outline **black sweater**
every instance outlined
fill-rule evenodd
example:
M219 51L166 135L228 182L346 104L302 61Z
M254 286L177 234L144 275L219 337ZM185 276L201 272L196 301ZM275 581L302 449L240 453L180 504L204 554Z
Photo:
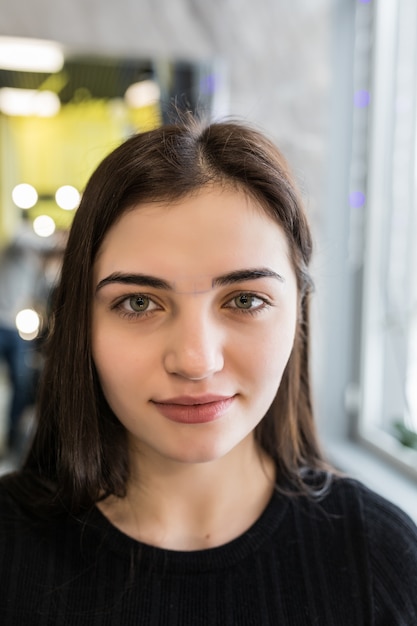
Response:
M417 626L417 528L408 517L394 506L353 480L337 479L326 497L317 503L302 497L293 498L275 493L260 519L243 535L221 547L193 552L176 552L140 544L113 527L96 508L77 519L68 516L38 527L0 486L0 625L5 626L144 626L250 626L285 625L345 626Z

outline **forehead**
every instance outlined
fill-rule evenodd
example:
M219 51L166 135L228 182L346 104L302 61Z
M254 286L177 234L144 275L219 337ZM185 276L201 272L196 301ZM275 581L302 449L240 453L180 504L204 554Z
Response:
M288 243L282 229L255 200L241 190L218 187L209 187L175 202L147 202L136 205L123 214L117 222L109 229L98 252L95 263L95 272L98 280L102 279L104 274L135 271L160 276L173 283L178 291L205 291L212 286L213 277L245 267L270 267L278 273L285 266L289 271L290 265Z

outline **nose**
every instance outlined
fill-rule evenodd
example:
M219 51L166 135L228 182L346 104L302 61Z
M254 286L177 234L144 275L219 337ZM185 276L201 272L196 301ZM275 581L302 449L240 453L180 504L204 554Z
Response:
M175 323L171 328L164 356L164 367L167 372L189 380L196 381L203 380L222 370L224 365L223 341L223 335L215 320L211 318L210 313L194 309L186 314L177 316Z

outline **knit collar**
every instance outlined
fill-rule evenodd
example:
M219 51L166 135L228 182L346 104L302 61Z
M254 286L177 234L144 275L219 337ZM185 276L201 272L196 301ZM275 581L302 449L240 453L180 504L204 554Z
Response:
M228 543L216 547L194 551L177 551L160 548L148 545L133 539L118 529L95 507L77 523L83 523L83 545L88 551L93 550L99 552L103 550L109 550L117 554L119 558L137 562L148 570L179 573L194 572L201 572L231 567L256 552L261 551L273 534L277 532L288 507L288 499L274 491L269 503L259 518L244 533Z

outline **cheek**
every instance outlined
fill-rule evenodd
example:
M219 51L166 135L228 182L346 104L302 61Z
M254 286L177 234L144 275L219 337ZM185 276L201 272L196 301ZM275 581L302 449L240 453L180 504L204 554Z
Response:
M270 380L270 386L275 388L276 391L291 353L294 342L294 332L283 333L275 331L263 345L258 358L258 370L266 382Z
M92 355L98 375L101 386L106 397L110 401L112 395L118 391L123 393L128 383L129 377L129 373L136 369L134 366L134 361L138 354L132 348L132 342L128 342L118 334L113 332L104 325L100 325L92 334Z
M293 347L296 327L295 316L290 315L286 321L280 315L251 336L240 340L235 345L235 365L245 371L245 378L252 383L251 391L254 398L258 395L268 394L272 400L277 390Z
M100 310L93 315L92 332L92 354L97 370L115 377L121 376L132 368L133 364L139 365L144 359L145 355L150 353L143 344L145 343L143 338L139 339L133 331L132 327L128 323L123 324L112 314L110 315Z

